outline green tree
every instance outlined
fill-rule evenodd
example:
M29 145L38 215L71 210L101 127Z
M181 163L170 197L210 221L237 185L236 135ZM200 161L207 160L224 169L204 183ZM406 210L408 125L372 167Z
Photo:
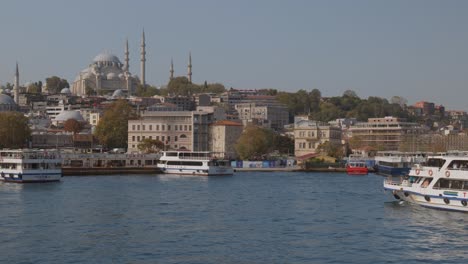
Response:
M275 149L281 154L294 154L294 139L288 136L280 135L279 134L275 136Z
M181 76L180 77L176 77L169 81L168 85L167 86L167 93L173 95L188 96L201 91L201 88L197 85L190 82L189 81L187 77Z
M235 148L240 158L245 160L252 159L260 159L271 151L274 146L274 133L270 130L252 125L248 125L245 129L235 145Z
M27 88L27 93L33 93L35 94L40 93L40 89L38 85L36 84L38 83L34 83L30 84Z
M136 95L142 97L150 97L155 95L159 95L159 89L158 91L157 87L148 85L144 86L140 84L139 84L136 89Z
M21 148L27 146L27 142L31 137L31 131L28 125L28 119L22 114L18 112L0 112L0 148Z
M110 148L127 148L128 136L128 120L136 118L136 114L130 105L124 100L118 100L111 105L104 113L97 126L95 132L96 137L103 146Z
M162 149L163 151L165 146L164 143L159 140L146 138L147 139L143 139L137 146L137 147L141 152L146 153L159 153Z
M69 88L70 86L67 80L61 78L56 76L51 76L53 77L46 78L46 83L48 92L51 94L56 94L60 92L63 88Z

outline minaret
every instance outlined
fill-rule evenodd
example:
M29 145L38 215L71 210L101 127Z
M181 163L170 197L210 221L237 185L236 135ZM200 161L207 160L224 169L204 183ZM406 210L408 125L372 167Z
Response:
M192 83L192 63L191 52L189 52L189 56L188 69L188 77L189 83Z
M14 81L14 101L18 106L19 102L19 74L18 63L16 63L16 69Z
M171 57L170 75L169 81L170 79L171 81L174 77L174 69L173 60Z
M145 34L143 29L141 44L141 80L141 84L144 86L146 86L145 77L145 67L146 55L145 46L146 48L145 39Z
M124 55L125 55L125 60L124 71L128 72L129 70L129 52L128 39L127 37L126 43Z

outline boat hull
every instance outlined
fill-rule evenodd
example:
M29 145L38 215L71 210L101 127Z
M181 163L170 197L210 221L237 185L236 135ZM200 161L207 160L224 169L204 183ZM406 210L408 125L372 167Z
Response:
M408 175L410 168L404 167L393 167L380 165L376 165L378 174L388 176L401 176Z
M207 176L228 175L233 175L233 169L231 168L220 168L220 167L204 169L196 168L176 168L165 167L161 168L162 172L166 174L175 174L192 175Z
M12 174L4 175L0 176L0 181L18 183L34 183L53 182L60 181L63 174L59 173L44 173L42 174L22 174L24 175Z
M450 192L443 192L438 194L430 191L420 190L416 190L399 186L384 184L384 189L391 192L391 193L395 199L405 201L411 203L417 204L424 207L436 209L455 211L464 212L468 212L468 197L461 197L445 194L450 194Z
M346 170L347 174L350 175L367 175L368 173L368 169L366 168L361 167L351 168L348 167Z

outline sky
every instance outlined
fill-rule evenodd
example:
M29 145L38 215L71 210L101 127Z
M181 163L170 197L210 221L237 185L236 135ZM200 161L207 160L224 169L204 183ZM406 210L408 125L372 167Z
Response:
M176 76L186 75L189 51L192 57L194 83L223 83L227 88L248 89L270 88L293 92L303 89L309 91L315 88L320 90L323 96L341 96L345 90L353 90L362 98L376 96L390 99L393 95L407 98L409 105L422 100L444 105L446 109L468 111L468 29L468 1L458 0L325 0L321 1L305 0L235 0L185 0L149 1L99 0L64 1L60 0L4 0L0 9L0 83L13 82L15 63L19 63L21 83L38 81L54 75L64 78L72 83L79 72L88 66L96 55L103 52L114 53L123 62L125 41L128 37L130 49L130 72L140 76L139 55L141 32L145 30L147 55L146 78L148 84L159 86L167 84L172 57Z

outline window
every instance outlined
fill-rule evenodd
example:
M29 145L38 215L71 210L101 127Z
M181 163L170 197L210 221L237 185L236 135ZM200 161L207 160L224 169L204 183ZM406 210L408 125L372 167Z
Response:
M139 132L140 129L140 125L137 125L137 129Z
M140 140L140 136L137 136L137 140L139 143Z
M132 136L132 141L135 141L135 136Z
M187 125L184 125L184 131L187 131Z
M159 131L159 125L156 125L156 131Z
M166 130L165 129L165 125L162 125L161 128L162 131Z
M167 125L167 130L170 131L171 129L171 125Z
M145 131L145 125L142 125L142 130Z
M168 142L170 142L170 136L168 136L167 139Z
M174 141L177 142L178 141L178 137L176 136L175 135Z
M152 125L149 125L149 129L151 132L152 129Z
M135 125L132 125L132 130L135 130Z

